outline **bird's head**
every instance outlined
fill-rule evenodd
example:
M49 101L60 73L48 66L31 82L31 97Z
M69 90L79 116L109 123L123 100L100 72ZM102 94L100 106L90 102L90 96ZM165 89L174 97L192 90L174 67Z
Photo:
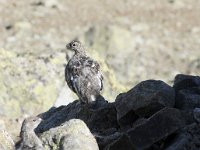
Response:
M30 118L26 118L23 123L24 128L29 129L29 128L32 129L36 128L40 123L41 123L42 119L38 117L28 117Z
M84 49L80 41L77 40L73 40L73 41L66 45L67 49L75 51L75 53L83 53L84 51Z
M25 119L22 124L20 135L20 137L24 137L24 135L28 134L26 133L34 132L35 128L42 122L42 119L39 117L29 117Z

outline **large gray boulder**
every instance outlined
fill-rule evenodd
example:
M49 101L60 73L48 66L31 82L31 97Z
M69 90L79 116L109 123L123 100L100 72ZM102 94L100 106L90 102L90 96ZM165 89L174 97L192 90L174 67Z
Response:
M72 119L68 121L65 122L59 126L52 128L47 131L39 133L35 133L34 129L35 130L38 124L42 121L41 118L37 117L31 117L26 119L23 123L20 135L21 137L21 141L16 145L16 149L19 150L49 150L53 149L60 150L69 150L67 149L74 150L98 150L99 148L95 138L94 137L86 125L82 120L76 119Z
M132 123L139 117L149 117L156 112L165 107L173 107L175 102L175 94L174 89L162 81L151 80L147 80L140 83L126 93L120 94L116 99L115 105L116 107L117 113L117 117L118 121L121 126L126 125L128 125L128 123Z
M86 125L82 120L78 119L71 119L60 126L55 128L53 128L43 133L42 134L40 137L43 142L44 147L48 150L54 149L67 150L99 150L98 145L94 137Z

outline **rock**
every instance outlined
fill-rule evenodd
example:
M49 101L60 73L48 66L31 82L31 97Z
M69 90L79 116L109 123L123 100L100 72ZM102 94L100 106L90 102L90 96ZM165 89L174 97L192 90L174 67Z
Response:
M8 133L8 131L7 133L4 129L0 128L0 149L3 150L13 150L14 148L14 143L12 139Z
M108 145L119 138L121 135L121 133L119 132L115 132L111 134L106 135L108 134L104 135L104 134L97 135L99 134L95 134L95 137L98 143L99 147L100 150L102 150Z
M149 80L142 82L127 92L119 95L114 103L109 103L101 96L99 96L96 102L91 104L81 104L79 100L74 101L66 106L54 107L36 117L40 119L39 123L34 119L26 119L22 125L21 134L21 142L15 146L19 149L27 149L36 148L40 150L47 149L59 149L63 150L68 149L97 149L104 150L127 149L141 149L156 150L165 149L169 150L178 149L182 150L183 149L188 150L192 149L197 150L200 146L200 129L200 107L199 105L200 87L190 87L185 89L177 90L176 101L175 100L175 91L173 88L161 81Z
M145 123L148 119L144 118L139 118L133 123L132 128L133 128L141 124Z
M185 134L189 137L189 141L187 145L187 149L191 149L196 150L200 148L200 125L196 123L194 123L190 125L185 128Z
M196 76L188 75L179 74L175 76L173 88L174 88L176 92L180 90L189 88L194 87L199 87L200 85L200 77L198 76Z
M68 87L66 83L62 88L59 94L58 95L58 96L54 103L54 106L57 107L64 105L68 105L70 103L74 101L74 96L73 98L72 94L69 94L72 92Z
M128 136L124 134L117 139L117 140L110 144L104 149L106 150L135 150L135 148L133 144L131 142Z
M40 116L43 120L36 130L36 132L40 133L48 130L51 128L58 126L67 121L71 119L80 119L84 121L91 130L95 132L98 131L98 133L106 130L112 128L116 128L118 127L116 115L116 111L114 105L115 104L109 103L103 99L100 98L95 105L88 106L86 105L81 105L80 101L75 101L66 106L62 106L57 108L53 108L48 111L47 112L40 115Z
M1 62L0 69L0 80L4 82L0 82L0 93L1 97L0 104L0 112L1 116L5 116L5 123L8 123L8 129L14 140L18 140L18 135L20 131L21 122L21 117L23 121L23 119L28 116L31 116L31 114L37 114L43 112L47 110L52 106L64 84L63 73L64 68L63 65L65 62L65 52L54 52L50 50L43 52L39 53L28 51L20 53L13 50L8 50L0 48L0 58ZM72 93L68 93L68 97L72 97ZM14 25L12 30L16 30L15 29ZM28 35L24 32L26 37ZM14 121L19 119L20 121ZM22 43L26 43L25 41Z
M82 105L79 101L75 101L71 103L66 106L61 106L57 108L53 107L48 111L39 115L43 120L40 124L35 130L37 134L39 134L47 132L53 128L57 128L71 119L80 119L85 122L91 131L95 136L99 145L100 149L102 149L106 146L111 143L119 137L122 134L116 131L119 127L119 126L117 122L116 111L115 107L113 103L109 103L102 98L104 97L99 97L95 104L88 105ZM56 147L58 144L51 145L47 147ZM48 141L52 138L52 133L49 133L49 137L50 137ZM50 142L45 142L48 143Z
M138 149L144 149L149 147L153 144L166 137L170 135L179 129L184 126L184 121L181 115L180 111L174 108L165 108L161 110L148 119L145 123L139 125L134 128L129 130L128 133L129 138L130 136L131 141L136 147Z
M133 78L133 70L129 72L125 68L129 67L128 66L124 60L123 62L122 55L123 55L124 58L127 58L130 53L133 49L136 44L136 39L132 35L132 34L129 29L115 25L108 25L104 26L100 25L102 26L91 26L88 30L84 35L83 39L87 45L91 47L91 49L93 49L97 50L100 55L105 57L108 56L115 56L113 57L107 57L107 62L120 74L116 77L118 77L118 81L120 81L124 80L124 75L125 73L127 78ZM129 61L129 65L132 66L134 65L134 59L133 61ZM123 52L124 53L121 53L122 48L127 50ZM121 34L122 35L124 36L122 38ZM129 43L130 44L125 44L125 43Z
M99 149L97 143L95 139L88 128L84 122L78 119L73 119L66 122L61 126L54 128L50 129L49 131L45 132L41 135L41 139L44 141L45 147L45 148L50 149L57 147L58 149L58 147L62 150L68 150L66 149L75 150L79 149L92 150L97 150Z
M190 137L189 136L184 134L181 134L177 136L176 135L175 140L174 138L170 144L170 146L166 146L168 147L164 150L184 150L182 149L188 150L184 148L188 147L187 146L187 143L189 143Z
M183 110L191 110L191 112L194 108L199 107L200 107L200 87L194 87L192 88L183 89L179 91L178 92L176 98L175 107Z
M0 59L2 62L0 68L0 80L5 82L0 82L0 94L2 98L0 102L0 111L1 115L5 115L6 117L13 118L19 118L25 115L29 114L34 114L43 112L52 106L64 82L60 80L63 76L63 71L64 69L63 64L65 61L65 53L57 52L59 53L53 53L45 52L38 54L34 54L30 52L24 53L23 54L12 51L6 50L0 48Z
M100 109L94 110L91 114L91 116L87 123L89 128L93 130L92 131L104 132L104 131L109 129L112 128L119 128L117 121L117 115L116 110L113 103L109 103L108 105L107 103L107 106Z
M173 139L166 148L166 150L199 150L200 144L200 125L196 123L194 123L192 124L187 126L181 131L174 140Z
M5 124L5 122L2 118L4 117L0 116L1 117L0 122L0 129L6 129Z
M82 120L76 119L72 119L63 123L63 124L57 127L49 129L50 130L42 132L35 134L34 130L41 121L42 120L37 118L39 117L31 117L26 119L23 123L20 135L21 136L21 140L20 142L16 144L16 149L23 150L27 150L31 149L42 150L59 149L64 150L68 149L73 150L91 150L97 150L99 149L95 139L86 125ZM54 108L54 112L52 108L51 113L56 113L55 109Z
M195 122L194 116L194 112L189 110L181 110L179 109L181 113L183 118L184 118L186 126L187 125L189 125Z
M161 109L165 107L173 107L174 105L175 94L174 89L162 81L151 80L147 80L140 83L126 93L121 94L117 96L115 104L117 112L117 118L120 125L123 126L123 124L132 124L139 116L148 117L150 116Z
M195 108L194 111L194 117L197 122L200 123L200 108Z
M43 133L42 133L40 137L44 144L46 149L52 149L69 150L67 149L74 150L99 150L98 145L95 139L86 125L82 120L76 119L72 119L55 128L53 128Z

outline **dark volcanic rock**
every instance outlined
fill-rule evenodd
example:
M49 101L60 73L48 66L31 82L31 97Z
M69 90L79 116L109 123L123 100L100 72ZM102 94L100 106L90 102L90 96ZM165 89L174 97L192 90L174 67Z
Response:
M174 82L173 88L174 88L176 92L182 89L185 89L193 87L199 87L200 85L200 78L199 76L195 76L189 75L177 74L179 75L176 75Z
M175 107L181 109L188 110L192 110L197 107L200 107L200 87L195 87L193 88L189 88L178 91L176 98Z
M133 128L141 124L145 123L148 119L144 118L139 118L133 123L132 128Z
M115 132L115 133L104 135L95 135L95 137L98 143L99 147L100 150L102 150L108 145L114 141L116 141L122 134L119 132Z
M67 121L71 119L80 119L84 121L91 130L91 131L95 131L102 132L108 129L113 128L118 128L117 120L116 115L116 111L114 105L114 104L106 102L105 100L100 100L103 102L98 102L94 105L89 106L85 105L81 105L80 101L75 101L66 106L62 106L55 109L55 108L49 109L51 110L47 112L40 115L40 116L43 120L40 124L36 130L37 134L48 130L51 128L58 126ZM97 105L99 106L97 108L96 104Z
M156 112L165 107L172 107L174 106L175 98L175 94L174 89L162 81L151 80L147 80L140 83L126 93L121 94L116 98L115 107L116 105L117 115L118 121L121 126L131 124L139 117L141 116L145 117L149 117Z
M112 128L119 128L118 124L117 123L116 110L114 106L114 104L110 103L106 105L106 107L95 110L93 110L90 117L86 123L87 123L89 128L93 130L91 131L100 132L105 132L103 131L108 130Z
M194 124L189 125L182 130L180 134L178 134L178 136L169 144L170 145L166 147L166 150L199 150L200 148L200 125L196 123L192 123Z
M194 111L194 118L199 124L200 122L200 108L195 108Z
M189 143L190 139L189 135L187 135L180 133L182 134L177 135L172 141L169 146L166 146L168 147L164 150L188 150L184 148L186 148L188 143Z
M135 148L133 144L131 142L128 136L124 134L117 139L117 140L110 144L104 149L106 150L135 150Z
M135 148L142 149L147 148L149 147L156 142L170 135L179 129L184 126L184 121L179 110L172 108L165 108L161 110L148 119L145 123L139 125L134 128L129 130L128 133L129 136L132 142L137 147Z

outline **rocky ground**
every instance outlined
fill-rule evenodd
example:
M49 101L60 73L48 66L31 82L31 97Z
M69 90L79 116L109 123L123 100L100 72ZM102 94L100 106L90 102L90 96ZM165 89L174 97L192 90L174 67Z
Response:
M171 85L173 78L177 73L200 75L200 42L199 38L200 30L200 23L199 19L200 9L200 1L196 0L148 0L150 1L129 0L117 1L113 0L107 1L89 0L85 1L47 0L31 0L27 1L21 0L0 0L0 61L0 127L8 131L16 141L23 119L29 116L48 110L52 105L59 106L63 104L67 104L77 98L69 91L65 83L63 72L66 62L65 55L72 55L65 50L65 44L77 36L85 45L89 54L100 62L105 78L105 88L102 95L109 101L113 101L118 94L126 91L142 80L151 79L160 79Z
M99 97L96 103L88 105L81 104L78 100L73 102L66 106L61 106L57 108L53 107L48 111L33 117L27 118L23 123L20 136L21 140L16 144L16 148L20 150L36 149L41 150L47 149L72 150L127 150L198 150L200 147L200 134L199 130L200 124L200 77L198 76L176 75L174 82L173 87L160 80L147 80L140 83L125 93L122 93L118 95L113 103L108 103L103 97Z

